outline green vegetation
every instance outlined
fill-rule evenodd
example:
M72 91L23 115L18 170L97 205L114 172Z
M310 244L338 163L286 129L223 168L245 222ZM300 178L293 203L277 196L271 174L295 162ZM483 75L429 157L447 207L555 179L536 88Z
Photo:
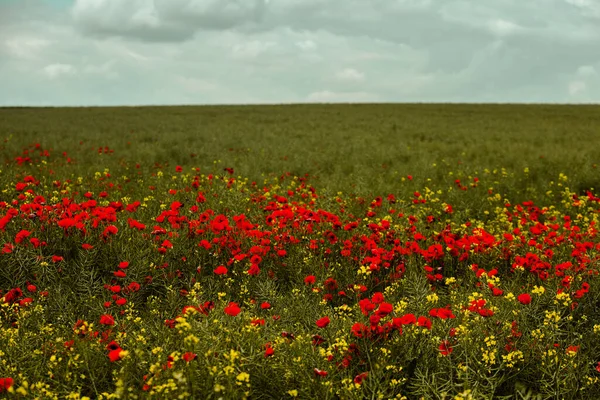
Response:
M16 140L9 144L16 151L24 143L43 141L44 146L70 152L82 168L94 168L99 160L88 155L89 147L109 146L117 151L115 158L147 164L154 162L200 167L205 172L217 160L249 178L258 179L264 174L278 175L286 171L298 175L311 174L320 186L335 191L378 194L397 191L400 177L411 174L420 185L428 180L446 180L449 171L473 174L486 169L503 169L520 174L528 166L530 174L516 189L520 190L528 186L545 192L545 185L561 172L569 172L582 188L599 184L596 163L600 146L600 110L599 106L533 105L307 105L273 106L100 108L42 109L0 109L0 134L5 137L12 135Z
M600 245L599 241L600 185L600 109L590 106L510 105L294 105L286 106L0 109L0 398L117 398L386 399L595 398L600 396Z

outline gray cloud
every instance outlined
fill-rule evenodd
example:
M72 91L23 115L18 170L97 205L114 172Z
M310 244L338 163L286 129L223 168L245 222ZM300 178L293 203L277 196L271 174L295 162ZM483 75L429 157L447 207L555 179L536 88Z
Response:
M211 0L132 0L128 1L112 0L76 0L70 12L76 25L86 34L99 37L106 36L119 36L154 42L177 42L191 39L196 32L204 30L224 30L236 28L243 28L259 23L264 13L266 5L266 0L233 0L229 1Z
M486 2L459 0L262 0L231 1L218 0L78 0L62 7L42 0L16 0L0 3L0 104L130 104L400 101L600 102L600 24L597 3L590 0L546 0Z
M188 39L193 35L194 30L165 19L159 13L153 0L131 0L127 2L106 0L76 0L71 12L75 24L85 34L98 37L109 36L118 36L135 38L143 40L160 42L165 41L180 41Z
M213 29L220 30L246 26L260 23L265 13L267 5L267 0L234 0L230 1L214 0L156 0L155 2L159 15L163 16L166 20L186 23L187 25L196 29Z

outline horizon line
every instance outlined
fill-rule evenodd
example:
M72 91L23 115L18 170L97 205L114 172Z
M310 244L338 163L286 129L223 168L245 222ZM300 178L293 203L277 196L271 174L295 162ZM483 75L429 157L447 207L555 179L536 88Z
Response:
M552 106L599 106L600 102L590 102L586 103L582 102L571 103L561 102L458 102L450 101L448 102L300 102L246 103L199 103L195 104L191 103L163 104L130 104L108 105L7 105L0 105L0 109L26 109L74 108L134 108L157 107L239 107L284 106L333 106L337 105L356 106L391 105L483 105L493 105Z

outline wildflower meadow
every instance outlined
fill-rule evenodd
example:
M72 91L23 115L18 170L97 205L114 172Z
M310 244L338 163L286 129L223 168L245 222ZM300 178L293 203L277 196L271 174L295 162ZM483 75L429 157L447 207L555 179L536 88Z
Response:
M282 106L32 109L0 109L0 399L591 399L600 398L600 174L600 111L594 106L474 105L300 105Z

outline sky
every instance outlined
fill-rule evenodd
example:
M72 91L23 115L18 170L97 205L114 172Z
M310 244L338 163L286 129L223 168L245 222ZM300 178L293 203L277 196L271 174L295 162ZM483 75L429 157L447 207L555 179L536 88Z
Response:
M562 103L600 103L600 0L0 0L0 106L70 106L170 104L225 104L375 102Z

